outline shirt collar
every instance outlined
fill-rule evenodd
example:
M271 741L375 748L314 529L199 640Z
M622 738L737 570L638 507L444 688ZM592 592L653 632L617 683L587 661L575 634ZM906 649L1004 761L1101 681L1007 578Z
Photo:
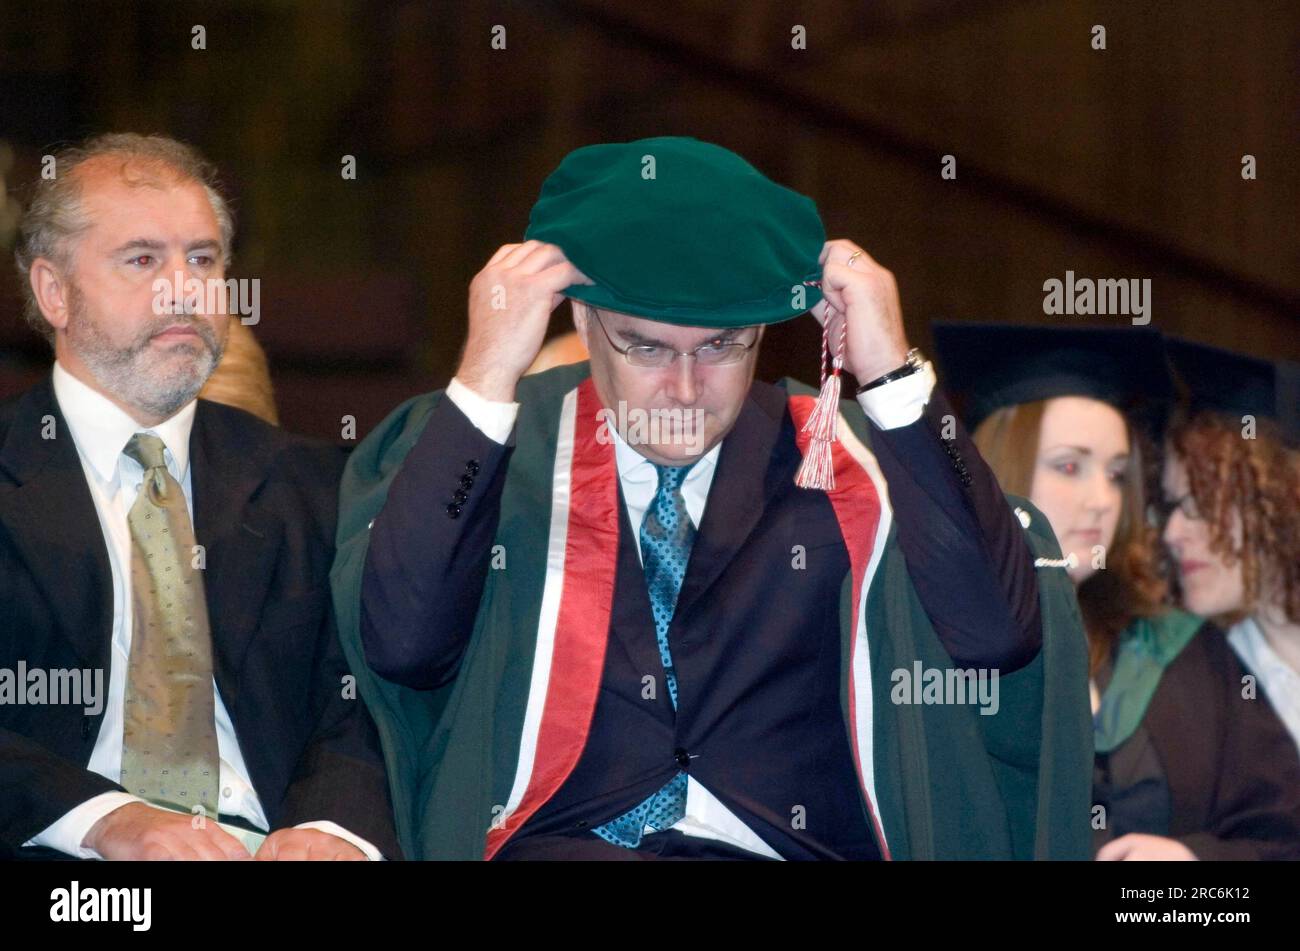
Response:
M610 425L606 428L613 435L617 465L620 479L632 483L650 482L657 483L657 477L653 463L640 453L623 439L616 426ZM687 474L685 482L689 483L701 478L706 470L715 466L721 445L721 441L700 458Z
M1289 673L1295 677L1295 673L1276 651L1253 616L1249 616L1234 626L1230 634L1230 640L1234 633L1247 655L1247 666L1254 668L1257 672L1272 671Z
M144 427L108 398L71 374L56 360L53 370L53 386L57 403L66 420L76 446L102 480L108 484L114 480L121 455L131 436L138 432L153 433L161 439L171 455L175 468L173 475L179 481L183 479L188 466L190 438L197 402L194 398L167 420L153 427Z

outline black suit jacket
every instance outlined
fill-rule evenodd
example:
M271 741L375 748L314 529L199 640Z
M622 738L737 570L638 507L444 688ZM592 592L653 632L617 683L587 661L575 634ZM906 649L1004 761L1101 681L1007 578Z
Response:
M343 698L346 668L336 631L329 588L343 450L283 432L238 409L199 399L190 439L195 537L206 553L205 587L213 644L215 678L230 716L253 784L273 830L312 820L330 820L373 843L389 858L398 854L383 763L373 723L361 701ZM48 379L0 406L0 668L102 668L106 695L114 603L106 544L78 454ZM81 802L121 786L86 769L103 719L78 705L0 705L0 845L14 850ZM54 426L55 439L42 438L47 423Z

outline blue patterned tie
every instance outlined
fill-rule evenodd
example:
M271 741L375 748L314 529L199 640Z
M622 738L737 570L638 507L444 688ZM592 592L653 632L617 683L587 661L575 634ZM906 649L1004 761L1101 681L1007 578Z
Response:
M658 488L640 527L640 542L644 572L655 624L658 647L672 704L677 708L677 684L668 643L668 629L673 616L696 532L690 520L680 488L691 466L670 467L654 464L658 479ZM687 791L687 774L679 770L665 786L627 813L593 830L598 835L610 843L628 848L639 847L646 824L657 831L669 829L684 817Z

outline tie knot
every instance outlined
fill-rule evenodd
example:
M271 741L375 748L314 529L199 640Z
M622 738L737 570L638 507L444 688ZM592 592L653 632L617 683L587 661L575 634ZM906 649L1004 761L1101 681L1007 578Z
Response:
M131 437L123 451L127 456L138 462L145 471L156 468L165 467L164 451L165 445L159 436L147 433L136 433Z
M653 463L658 479L658 493L674 493L678 491L688 472L693 467L694 463L683 466L667 466Z

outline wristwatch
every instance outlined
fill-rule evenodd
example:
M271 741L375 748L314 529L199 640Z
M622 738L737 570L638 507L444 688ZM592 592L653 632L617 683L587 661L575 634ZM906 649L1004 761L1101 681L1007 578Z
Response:
M856 391L858 395L887 383L909 376L921 370L925 362L919 349L914 347L909 350L904 364L897 369L886 373L879 377L859 387Z

